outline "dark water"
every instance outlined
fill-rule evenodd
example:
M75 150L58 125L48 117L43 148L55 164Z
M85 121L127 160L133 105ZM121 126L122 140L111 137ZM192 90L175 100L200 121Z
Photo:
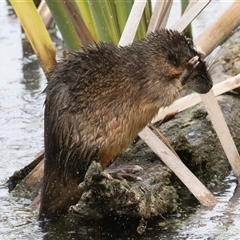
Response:
M79 233L69 227L60 224L51 226L50 233L44 237L45 233L42 232L36 221L37 212L33 212L27 207L30 202L26 199L17 199L11 196L3 184L13 173L32 161L34 157L39 151L43 149L43 106L44 96L42 92L46 85L46 81L43 73L37 62L36 58L28 44L26 44L18 21L12 13L11 7L7 6L6 2L0 0L0 99L0 183L3 183L0 187L0 239L122 239L240 239L240 191L236 184L236 180L231 173L214 191L220 203L212 210L202 208L199 205L189 204L196 207L178 213L165 219L159 219L149 223L149 228L146 234L140 237L135 232L135 226L123 221L118 229L109 227L105 224L100 228L97 223L92 223L86 226L80 225L78 229ZM213 20L213 16L217 16L230 2L212 2L208 10L201 14L194 26L195 36ZM179 2L174 3L172 22L174 22L179 12L178 8Z
M0 91L0 183L4 183L7 177L11 176L14 172L33 160L33 158L43 147L43 105L44 97L41 93L45 85L44 75L38 65L35 55L23 48L22 40L23 36L19 22L5 2L0 1ZM0 186L0 239L40 239L43 234L40 232L36 223L35 213L31 212L27 207L28 201L24 199L15 199L9 195L6 187Z

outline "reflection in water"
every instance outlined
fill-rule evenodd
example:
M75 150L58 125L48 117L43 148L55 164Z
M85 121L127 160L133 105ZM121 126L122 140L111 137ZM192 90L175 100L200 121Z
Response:
M40 87L40 82L43 74L39 65L38 60L31 46L28 41L24 38L22 41L23 51L23 67L22 65L23 78L21 82L25 85L25 89L30 91L34 93L35 89L36 90L38 91Z
M184 223L183 221L183 226L177 232L179 237L183 239L240 239L240 235L239 228L240 220L239 216L240 210L240 205L239 207L240 200L238 196L236 199L237 194L240 190L239 186L236 188L237 185L236 180L232 173L217 187L217 188L214 194L217 198L219 203L211 210L207 209L203 207L198 209L192 214L188 218Z

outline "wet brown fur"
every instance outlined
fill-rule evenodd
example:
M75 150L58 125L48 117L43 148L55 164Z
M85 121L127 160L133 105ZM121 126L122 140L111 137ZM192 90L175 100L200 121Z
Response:
M66 59L61 60L49 75L49 82L46 89L45 116L45 166L39 219L52 218L66 212L69 206L77 203L80 196L78 189L78 184L83 181L87 169L93 160L100 162L103 168L121 151L130 145L139 132L151 121L161 107L169 106L176 98L184 85L200 93L206 93L211 89L212 83L211 79L207 72L205 64L201 58L196 70L186 67L189 60L196 56L200 56L195 50L192 42L176 31L161 30L149 35L144 39L125 47L118 47L102 43L88 46L69 54Z

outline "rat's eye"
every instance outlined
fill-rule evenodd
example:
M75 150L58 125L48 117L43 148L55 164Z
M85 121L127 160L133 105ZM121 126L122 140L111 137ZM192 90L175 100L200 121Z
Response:
M193 42L191 38L186 38L187 44L191 46L192 44L193 46Z

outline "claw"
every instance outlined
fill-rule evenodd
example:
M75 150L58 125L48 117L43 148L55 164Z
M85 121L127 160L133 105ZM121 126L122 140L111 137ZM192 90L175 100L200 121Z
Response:
M199 61L199 56L196 56L194 57L188 61L186 68L186 70L190 73L192 73L194 69L197 69L195 68L197 67L199 63L198 59Z
M180 77L180 78L182 85L184 85L191 75L198 65L199 63L199 56L195 56L189 60L184 71Z
M200 56L205 56L206 54L201 48L200 46L196 46L195 44L194 49Z
M193 57L193 58L189 60L188 64L194 65L193 66L194 68L196 64L200 64L199 63L198 59L199 61L199 56L197 56Z

